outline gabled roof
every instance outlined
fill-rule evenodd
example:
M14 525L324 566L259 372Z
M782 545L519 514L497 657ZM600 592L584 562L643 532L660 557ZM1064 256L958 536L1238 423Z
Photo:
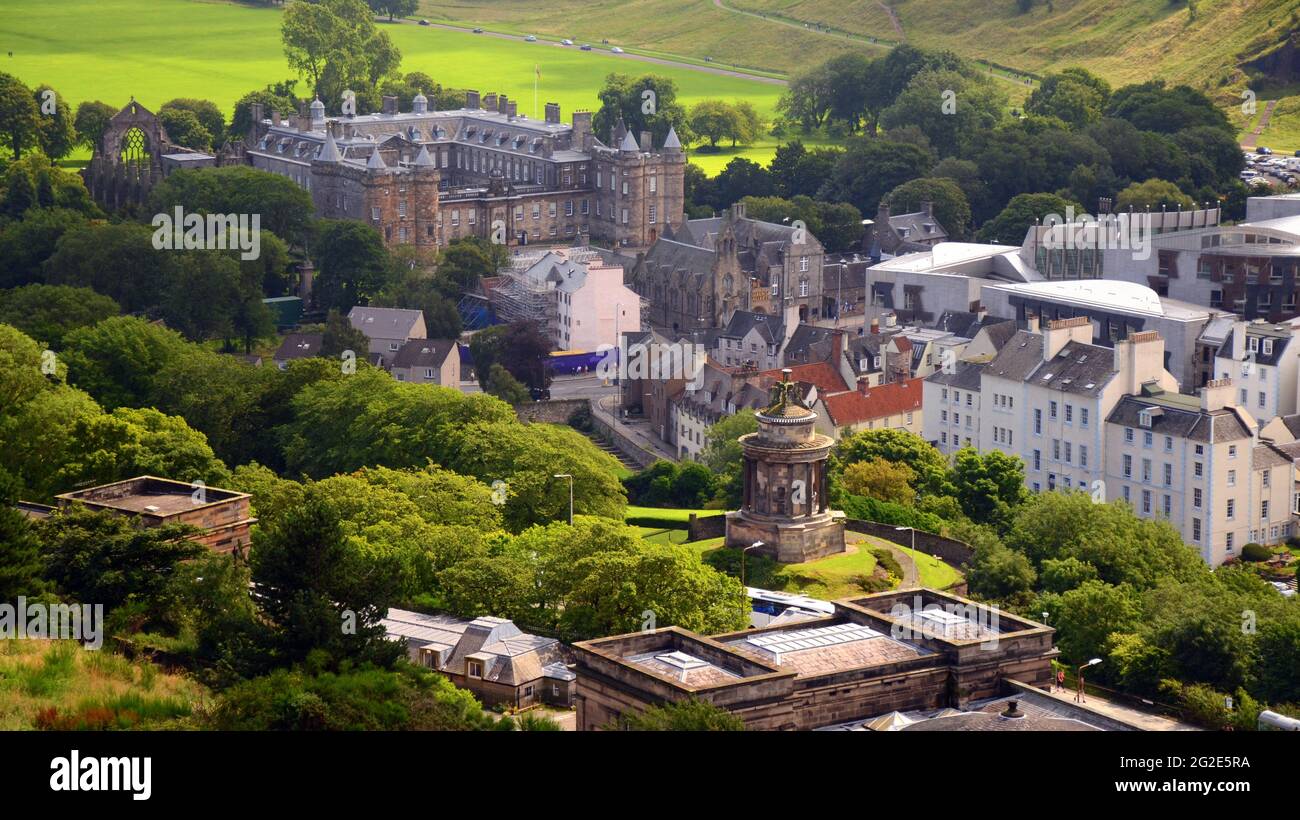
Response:
M423 320L422 311L413 309L389 308L362 306L354 306L347 316L353 326L371 338L409 338L416 325Z
M457 353L457 342L449 339L414 339L403 344L393 357L392 368L440 368L451 354Z
M288 361L320 355L323 342L323 333L289 333L285 338L273 357L273 361Z
M924 379L928 382L979 393L981 385L981 375L988 363L961 362L959 361L954 372L947 373L940 369Z
M919 412L922 406L923 386L924 379L914 378L901 381L888 383L875 387L822 396L821 400L833 425L838 428L880 418L885 418L907 412Z
M767 344L777 344L781 336L781 323L779 318L764 314L749 311L737 310L732 315L722 335L735 338L743 338L752 330L756 329Z
M1097 396L1114 375L1114 351L1110 348L1070 341L1049 361L1043 361L1043 335L1019 330L988 364L985 374L1024 383L1043 386L1066 392Z
M1205 411L1199 408L1177 406L1159 399L1129 395L1121 398L1107 419L1108 423L1151 431L1156 434L1210 443L1251 439L1251 431L1234 410L1228 408L1212 411ZM1143 410L1159 409L1151 414L1149 426L1142 426L1141 421Z

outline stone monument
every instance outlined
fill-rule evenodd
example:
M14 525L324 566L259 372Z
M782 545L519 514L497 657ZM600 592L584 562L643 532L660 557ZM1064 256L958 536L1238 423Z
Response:
M781 381L772 386L769 405L756 413L759 431L742 436L744 493L741 510L726 515L726 546L736 548L748 547L758 541L763 545L754 550L783 563L799 563L845 551L844 513L828 509L827 484L827 460L834 439L815 431L816 413L800 398L796 386L790 381L791 369L784 369Z

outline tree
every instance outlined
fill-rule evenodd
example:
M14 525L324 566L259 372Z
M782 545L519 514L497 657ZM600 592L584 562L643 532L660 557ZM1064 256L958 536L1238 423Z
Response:
M912 125L921 130L939 158L955 155L970 136L994 128L1002 118L1007 96L993 81L951 70L928 70L917 74L893 103L880 114L880 124L890 131Z
M876 139L868 140L859 139L852 142L837 160L834 172L817 196L821 199L848 202L865 214L876 214L880 199L890 191L907 181L921 176L932 161L931 157L918 146Z
M787 198L804 195L814 198L833 172L835 164L841 150L829 148L805 148L802 142L797 140L778 147L768 167L778 195Z
M77 135L82 145L93 150L97 147L111 119L118 112L117 108L101 101L96 100L80 102L75 112L74 127Z
M369 341L364 332L354 326L346 316L337 310L331 309L327 316L320 355L325 357L336 358L346 351L352 351L360 361L368 359Z
M648 74L635 78L622 74L610 73L605 79L605 83L598 95L601 104L593 118L593 131L603 139L613 132L619 121L636 140L642 131L650 131L655 146L662 145L670 128L674 128L683 145L690 144L695 137L689 126L686 110L677 99L677 84L671 79L660 75Z
M104 511L91 511L79 505L60 511L35 525L37 536L44 548L45 564L44 575L75 601L103 604L109 610L133 600L151 607L161 603L161 596L181 562L204 554L206 548L188 539L196 530L190 526L173 524L142 529L131 518Z
M1000 529L1009 525L1012 512L1027 498L1028 492L1024 485L1024 468L1020 459L998 450L991 450L982 454L971 448L963 448L955 456L951 479L956 490L955 494L968 517L977 524L988 524Z
M1105 116L1125 119L1141 130L1171 134L1194 126L1209 126L1231 133L1236 133L1224 112L1205 94L1186 85L1167 87L1163 78L1140 84L1124 86L1113 93L1105 109Z
M311 230L314 207L311 194L288 177L240 165L215 168L184 169L173 172L151 190L148 209L157 213L171 213L178 205L188 212L210 214L259 214L261 227L287 242L296 245L306 245Z
M971 220L971 210L966 195L953 179L928 177L908 181L890 191L883 200L890 208L892 213L913 213L919 211L923 203L928 202L932 205L935 218L947 232L950 240L959 241L965 239Z
M182 337L174 331L154 325L137 317L122 316L104 320L93 326L78 328L65 335L63 359L68 365L71 380L107 408L150 405L153 401L157 377L192 352Z
M484 388L486 392L512 405L526 404L530 399L529 390L498 362L494 362L490 367L486 384Z
M41 575L43 563L40 545L34 536L24 514L13 506L19 499L19 482L7 473L0 469L0 602L14 601L18 596L34 596L42 590Z
M757 431L758 425L753 410L743 409L733 415L723 417L709 427L706 433L706 443L700 460L719 477L719 484L725 493L728 508L739 507L743 486L743 477L741 469L743 453L739 438L743 435Z
M1133 210L1138 212L1162 210L1195 209L1195 203L1174 184L1165 180L1152 178L1140 183L1134 183L1119 192L1116 202L1117 211Z
M985 598L1002 599L1029 592L1033 587L1036 575L1032 566L1025 556L994 541L990 544L977 546L966 576L971 591Z
M504 245L488 241L478 237L462 237L451 242L439 252L436 267L437 273L433 282L446 298L456 299L466 292L475 290L482 278L496 275L499 270L508 264L509 253Z
M296 3L288 6L282 16L281 34L289 66L310 81L312 88L331 110L338 110L346 90L355 91L360 98L364 89L372 89L400 64L400 54L387 35L375 26L372 10L360 0L322 0L318 3Z
M742 199L749 196L763 197L770 196L774 190L773 180L767 170L757 163L741 157L731 159L714 181L716 188L715 204L720 208L725 208Z
M905 464L917 474L913 488L920 494L947 494L947 463L943 455L918 435L903 430L881 429L858 431L842 438L836 451L838 462L845 467L857 462L883 460L898 464Z
M381 620L395 601L400 582L397 562L391 557L362 556L346 544L338 513L325 500L309 496L301 506L287 511L283 518L256 529L251 554L252 577L258 588L258 606L276 632L273 642L278 655L288 661L303 661L311 654L324 655L332 665L347 659L389 668L402 653L401 645L387 641Z
M1131 632L1136 625L1140 609L1128 587L1110 585L1097 580L1090 580L1061 595L1051 621L1057 630L1057 644L1066 658L1075 663L1081 663L1098 656L1103 656L1108 637L1113 633Z
M32 91L14 76L0 71L0 138L12 153L14 159L21 158L23 151L38 146L41 132L40 112Z
M75 148L79 141L72 112L62 96L57 94L53 88L48 85L42 84L35 89L33 96L40 114L38 140L41 151L49 158L55 160L64 158Z
M1024 104L1025 112L1058 118L1074 128L1080 128L1100 119L1111 94L1111 88L1107 82L1082 68L1070 67L1059 72L1047 74L1029 96Z
M996 218L985 224L979 231L980 241L1010 245L1020 245L1030 227L1041 222L1049 215L1054 215L1063 221L1068 208L1073 208L1076 213L1084 213L1085 209L1078 203L1050 193L1016 194Z
M178 254L159 253L152 245L153 229L133 222L102 225L91 224L67 229L59 239L54 252L45 265L46 281L51 284L90 288L117 301L124 311L144 311L157 305L159 296L172 276L178 261Z
M9 324L56 350L61 349L63 336L76 328L91 326L102 320L118 315L120 310L116 302L109 297L98 294L88 288L34 284L0 292L0 322Z
M54 252L58 241L68 230L85 225L85 216L75 211L62 208L33 208L25 212L20 219L0 229L0 287L9 288L44 282L43 264Z
M708 702L695 699L669 703L649 707L643 711L628 714L609 728L631 731L745 731L744 722L738 717Z
M471 731L497 728L497 722L468 691L456 688L445 676L403 663L393 670L368 668L312 674L305 670L278 669L265 676L238 683L223 692L204 722L206 727L221 731Z
M869 461L862 461L848 465L844 470L841 480L844 489L851 494L871 497L886 501L911 506L915 501L916 493L912 486L917 474L905 464L899 464L880 459Z
M214 135L204 127L197 116L192 111L176 109L160 109L158 116L169 136L176 144L202 152L212 152Z
M480 386L487 391L493 363L500 363L517 380L530 388L540 390L550 386L552 375L545 366L545 360L551 350L551 342L539 332L535 322L518 322L506 325L497 325L475 333L470 342L470 352Z
M739 116L734 106L724 100L716 99L705 99L691 108L687 120L692 131L699 137L707 139L711 148L715 148L720 140L730 137L734 140L741 128Z
M265 89L247 93L236 102L229 127L229 137L242 139L248 136L254 124L252 117L252 104L261 104L267 116L273 111L285 112L297 110L299 99L291 92L296 81L290 81L277 86L269 86Z
M319 273L316 283L316 300L321 306L347 313L354 306L368 304L370 299L378 295L394 279L388 252L378 231L365 223L349 220L322 220L315 252Z

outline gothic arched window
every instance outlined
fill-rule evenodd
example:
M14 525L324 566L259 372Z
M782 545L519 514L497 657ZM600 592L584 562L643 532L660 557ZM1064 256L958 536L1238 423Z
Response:
M123 134L121 142L120 161L123 165L132 166L136 173L148 165L149 151L149 143L147 135L138 127L132 127Z

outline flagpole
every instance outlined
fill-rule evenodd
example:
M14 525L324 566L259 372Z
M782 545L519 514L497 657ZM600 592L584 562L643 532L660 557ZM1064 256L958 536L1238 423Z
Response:
M534 83L534 119L538 119L538 111L537 107L538 101L538 90L539 66L535 64Z

